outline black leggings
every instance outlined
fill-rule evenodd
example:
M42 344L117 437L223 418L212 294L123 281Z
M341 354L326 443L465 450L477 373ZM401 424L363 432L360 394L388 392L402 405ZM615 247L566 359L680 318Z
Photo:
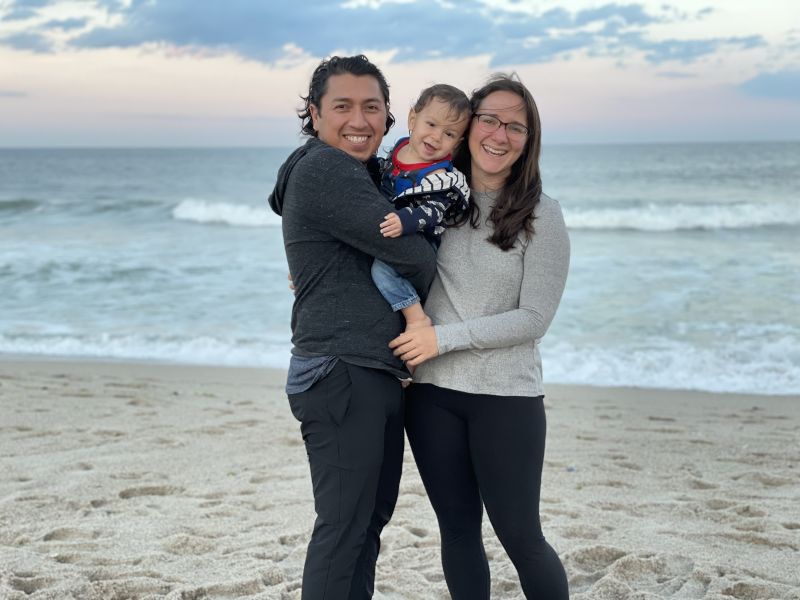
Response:
M557 555L543 537L539 517L539 503L546 428L543 398L470 394L426 384L414 384L407 389L406 429L417 465L440 526L444 575L453 600L487 600L490 596L490 574L481 536L482 500L496 534L516 568L526 599L561 600L569 598L565 571Z

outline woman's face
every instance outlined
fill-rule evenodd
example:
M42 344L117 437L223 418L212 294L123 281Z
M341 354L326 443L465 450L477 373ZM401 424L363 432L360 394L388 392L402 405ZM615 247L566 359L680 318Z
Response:
M481 120L475 116L471 125L468 141L471 157L472 187L477 190L498 189L503 186L510 173L512 166L523 153L528 137L509 136L506 126L500 125L494 132L482 124ZM480 104L475 115L490 115L502 122L509 124L514 123L525 127L529 127L523 98L512 92L506 91L496 91L488 95Z

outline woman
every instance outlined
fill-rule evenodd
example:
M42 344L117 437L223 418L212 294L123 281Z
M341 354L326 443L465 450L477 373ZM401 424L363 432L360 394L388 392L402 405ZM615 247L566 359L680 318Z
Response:
M437 325L405 332L390 343L396 354L416 369L413 385L407 390L406 429L419 470L439 522L442 542L442 560L447 585L454 600L489 599L490 576L481 536L482 503L519 576L527 599L559 600L569 597L566 576L558 556L543 538L538 511L546 429L543 399L541 363L537 345L554 316L565 285L569 260L569 241L559 205L541 192L539 165L541 134L538 112L530 92L515 78L497 75L473 94L471 101L474 112L466 144L462 144L453 163L469 177L472 193L470 223L445 231L438 257L438 272L424 308Z

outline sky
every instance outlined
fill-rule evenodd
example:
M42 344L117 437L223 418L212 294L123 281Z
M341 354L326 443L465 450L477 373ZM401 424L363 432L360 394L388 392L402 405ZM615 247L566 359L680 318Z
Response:
M451 83L470 93L493 72L516 72L534 94L542 117L543 139L550 143L621 143L800 140L800 3L796 0L648 0L615 2L583 0L360 0L295 2L262 0L0 0L0 147L239 146L293 146L300 142L298 110L312 71L324 56L364 53L384 71L391 88L391 107L399 122L386 140L405 134L408 110L421 89L436 82Z

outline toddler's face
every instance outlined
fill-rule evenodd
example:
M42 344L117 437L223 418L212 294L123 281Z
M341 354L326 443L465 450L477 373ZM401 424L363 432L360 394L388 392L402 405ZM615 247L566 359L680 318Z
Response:
M463 137L469 122L469 117L468 113L454 114L449 104L437 98L433 98L421 111L416 112L412 109L409 114L408 124L410 133L409 148L412 154L413 162L432 162L440 160L452 153Z

